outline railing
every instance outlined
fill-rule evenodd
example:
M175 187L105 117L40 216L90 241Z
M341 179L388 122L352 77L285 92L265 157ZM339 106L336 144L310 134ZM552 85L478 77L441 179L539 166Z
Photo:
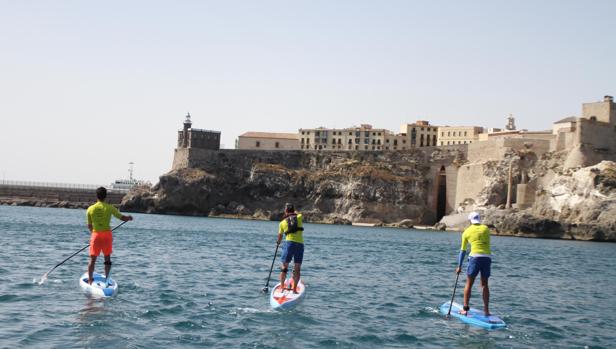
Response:
M2 179L0 181L0 185L10 186L15 187L25 187L48 188L62 189L81 190L91 190L93 191L102 186L107 188L108 191L113 192L128 192L130 189L110 188L110 185L104 186L106 185L83 184L63 183L45 182L23 181L8 180Z

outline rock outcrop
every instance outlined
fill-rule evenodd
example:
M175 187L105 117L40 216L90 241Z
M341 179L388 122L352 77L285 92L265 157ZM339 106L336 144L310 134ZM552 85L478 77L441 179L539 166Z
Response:
M430 208L426 205L430 182L426 177L427 169L424 152L418 150L401 152L293 152L213 152L203 159L199 167L177 169L160 177L160 182L150 189L141 189L129 193L122 202L122 210L141 212L230 217L275 220L279 219L285 202L292 202L302 211L307 221L340 224L362 223L379 225L385 224L409 227L428 221ZM442 152L435 152L434 156L444 156Z
M494 227L494 232L499 235L602 241L616 241L616 162L604 161L594 166L575 169L564 169L561 153L554 156L547 156L533 168L537 188L534 205L525 209L499 209L493 206L481 207L473 207L483 213L485 224ZM442 222L453 222L452 216L444 218ZM462 228L461 224L455 225L451 227Z

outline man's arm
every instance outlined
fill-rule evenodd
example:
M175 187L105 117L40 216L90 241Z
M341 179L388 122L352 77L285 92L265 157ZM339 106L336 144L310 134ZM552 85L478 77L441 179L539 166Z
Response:
M465 234L463 232L462 237L461 248L458 257L458 265L456 269L456 273L458 274L462 271L461 270L466 253L467 245L467 239Z
M90 215L89 209L86 214L87 218L87 226L91 234L93 231L93 227L91 213Z

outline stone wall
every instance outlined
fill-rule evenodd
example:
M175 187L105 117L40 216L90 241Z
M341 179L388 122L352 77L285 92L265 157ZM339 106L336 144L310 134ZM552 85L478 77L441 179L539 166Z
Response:
M517 151L525 149L527 145L533 145L530 149L538 156L550 151L551 145L553 141L553 136L546 140L544 136L543 138L504 138L472 143L468 145L468 162L479 162L491 160L500 160L504 158L506 154L512 150Z
M29 186L0 185L0 198L3 202L8 203L12 201L27 201L34 202L38 201L51 202L68 202L74 204L90 204L96 202L96 195L94 190L90 189L60 188ZM124 192L118 192L108 191L107 202L118 205L122 200L126 193Z

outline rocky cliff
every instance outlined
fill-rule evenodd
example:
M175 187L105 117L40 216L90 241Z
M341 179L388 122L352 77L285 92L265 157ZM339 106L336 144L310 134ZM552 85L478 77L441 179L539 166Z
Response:
M451 161L461 156L454 151L435 151L429 155L418 150L399 152L309 152L291 151L277 152L223 151L202 154L199 164L174 170L160 177L160 182L150 189L131 192L123 199L122 210L156 213L233 217L274 220L279 219L285 202L293 202L310 222L350 224L358 223L410 225L431 222L433 210L427 206L428 196L432 189L432 181L427 175L430 163L426 157Z
M467 207L467 211L472 209L483 211L485 223L493 227L496 234L503 235L601 241L616 241L616 162L604 161L596 165L582 168L565 169L563 160L567 153L550 153L526 168L516 165L513 172L514 176L527 175L531 186L535 189L535 201L530 207L522 209L503 209L504 188L500 186L485 188L484 196L479 201L487 205L475 205ZM450 217L444 220L451 227L462 229L467 222ZM500 197L499 206L489 204L488 197ZM504 174L501 172L498 182L504 182ZM505 168L504 163L499 168Z

